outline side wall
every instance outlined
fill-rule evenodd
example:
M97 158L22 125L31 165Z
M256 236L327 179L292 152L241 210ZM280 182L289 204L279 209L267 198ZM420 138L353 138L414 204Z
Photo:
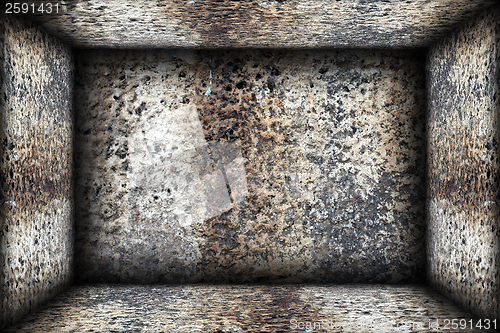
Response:
M498 318L498 266L499 233L498 228L498 143L498 97L499 31L500 15L497 9L484 14L448 38L431 47L428 57L428 179L429 183L427 208L428 228L427 242L428 250L428 279L432 286L482 318Z
M73 235L72 174L72 110L73 62L70 48L17 16L0 13L0 137L1 175L0 284L1 292L0 329L16 321L29 311L66 287L72 279Z

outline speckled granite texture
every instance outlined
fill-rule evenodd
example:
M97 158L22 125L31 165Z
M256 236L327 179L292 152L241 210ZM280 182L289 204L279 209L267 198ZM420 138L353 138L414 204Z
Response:
M232 282L265 281L295 282L304 281L339 282L416 282L425 280L424 219L424 80L425 64L422 52L326 51L175 51L81 51L77 54L75 91L76 108L76 275L80 282L174 283L223 281Z
M76 135L76 243L75 272L80 283L325 282L411 283L428 281L437 292L422 287L344 286L329 287L291 286L78 287L12 331L88 330L196 331L289 330L294 314L299 322L333 320L347 331L429 331L429 323L470 316L440 301L439 291L483 319L500 320L498 194L499 9L488 10L444 40L449 31L496 1L412 0L399 7L385 1L291 1L152 1L132 2L66 1L61 14L38 17L45 27L72 46L123 48L180 48L184 50L130 51L78 51L75 95L73 91L72 52L68 47L19 16L0 13L0 74L1 202L0 259L1 313L0 330L68 286L73 274L72 134ZM292 46L298 49L313 47L414 48L409 51L372 51L270 50ZM427 55L427 91L424 86L425 51L415 48L432 45ZM76 127L72 130L72 97L76 98ZM227 47L262 50L185 50ZM393 326L408 321L417 325L409 329ZM352 322L374 328L344 328ZM427 140L424 95L428 96ZM427 248L423 238L427 213ZM427 207L425 203L425 172L427 176Z
M51 15L44 14L37 17L45 29L73 46L84 48L245 48L345 48L359 47L364 48L411 48L428 46L448 33L459 24L468 20L477 12L498 1L492 0L411 0L399 1L396 6L393 1L355 0L266 0L224 1L152 0L98 1L67 0L59 1L61 8L60 13Z
M433 287L455 300L479 316L499 319L499 225L498 194L499 170L498 151L499 101L500 95L499 88L500 8L484 14L451 36L431 48L429 52L428 73L428 103L429 107L428 124L428 231L427 251L428 255L428 279Z
M212 286L200 285L178 286L98 286L74 287L59 296L46 307L27 318L25 322L12 327L4 333L41 332L267 332L452 332L491 332L492 330L472 328L477 322L469 313L462 311L438 293L427 287L416 286L350 285L326 286L283 285L277 286L230 286L224 285ZM462 319L462 329L452 329L451 319L456 319L458 328Z
M1 185L0 198L1 202L0 257L0 329L16 320L69 285L72 276L73 236L72 171L72 141L73 125L72 112L73 62L71 50L62 43L19 17L4 15L2 10L0 14L0 125Z

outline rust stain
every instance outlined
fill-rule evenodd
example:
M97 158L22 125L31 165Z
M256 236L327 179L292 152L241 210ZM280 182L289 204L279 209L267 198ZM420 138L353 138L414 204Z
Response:
M207 31L207 34L211 36L223 34L227 33L227 32L230 28L231 27L223 26L212 25L209 31Z
M227 282L272 281L289 278L298 281L316 281L323 278L338 279L347 274L331 273L331 265L338 269L338 264L326 262L320 270L307 258L307 245L316 237L326 242L327 237L318 232L317 237L312 234L318 228L335 228L334 211L349 209L337 207L320 208L318 202L312 203L311 198L300 193L289 174L297 168L317 164L321 165L331 157L319 151L308 155L299 150L301 135L311 135L322 128L317 124L301 127L296 124L297 119L286 113L287 101L285 79L282 54L275 52L262 52L254 58L245 53L232 51L224 52L207 51L199 54L198 81L193 92L188 92L187 99L196 105L207 142L239 141L245 161L245 169L250 182L249 194L244 202L231 210L194 227L196 233L203 241L200 246L201 258L197 266L201 282ZM395 139L395 133L402 133L402 122L411 120L422 110L415 108L399 113L391 109L391 113L396 114L383 133L384 151L391 156L392 166L385 165L388 171L388 185L383 187L415 198L420 206L394 205L399 211L412 214L412 218L419 219L418 207L422 207L423 190L391 184L400 180L390 173L397 168L423 161L423 151L412 151L421 138L416 130L407 140ZM388 91L393 108L406 103L397 82ZM368 204L354 190L346 205L356 207ZM319 221L307 216L314 210L328 211L328 221ZM294 268L276 269L276 261L286 262L292 258L296 261ZM335 87L333 83L331 98L338 99L342 92L353 87ZM393 205L393 199L381 196L373 211L375 215L380 204ZM353 220L359 230L366 227L366 219L347 217L343 219ZM343 163L351 163L344 153L337 153L338 159ZM402 65L390 64L390 68L395 71L403 71ZM320 66L318 74L323 75L329 70ZM347 239L356 235L342 236L343 242L352 242ZM207 97L204 92L210 85L211 95ZM353 70L348 73L356 78L360 75ZM327 76L322 76L326 82L336 82ZM384 268L371 272L381 275ZM318 245L320 254L327 250ZM325 105L316 105L312 108L321 108ZM297 128L305 131L300 135ZM259 61L258 65L252 65L255 61ZM341 113L342 107L335 112ZM412 169L406 170L401 170L410 173ZM406 164L400 163L403 158Z
M213 79L200 77L201 82L195 86L200 87L187 97L196 105L207 142L241 142L242 155L245 160L245 171L253 182L246 200L230 211L204 222L203 226L195 227L197 234L204 239L205 246L200 247L202 256L198 266L201 281L222 282L255 281L255 277L266 280L275 278L267 273L272 251L267 244L291 240L280 240L279 232L283 227L281 221L285 212L274 204L276 194L272 195L263 190L269 186L278 188L283 185L282 180L274 179L272 184L265 184L267 178L260 175L263 172L274 178L269 172L262 170L271 163L277 164L284 168L290 167L284 134L268 130L286 122L284 116L275 113L283 108L283 98L268 98L265 107L271 114L262 114L262 104L257 101L254 85L258 83L273 80L279 72L278 68L269 66L263 71L256 71L248 65L247 55L240 52L229 52L225 54L214 52L204 52L199 73L213 73ZM289 193L280 198L294 206L299 205ZM211 97L203 96L203 90L211 83ZM261 272L257 267L252 261L261 262L263 266ZM292 246L285 251L294 251ZM258 69L267 67L262 65ZM282 272L281 278L285 277Z

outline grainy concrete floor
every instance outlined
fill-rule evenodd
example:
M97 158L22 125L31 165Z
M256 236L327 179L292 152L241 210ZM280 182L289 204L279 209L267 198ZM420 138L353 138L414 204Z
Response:
M244 332L466 332L488 332L485 318L481 319L482 329L475 328L478 322L441 295L426 286L411 285L217 285L151 286L110 285L75 286L59 296L45 307L6 331L10 333L17 332Z

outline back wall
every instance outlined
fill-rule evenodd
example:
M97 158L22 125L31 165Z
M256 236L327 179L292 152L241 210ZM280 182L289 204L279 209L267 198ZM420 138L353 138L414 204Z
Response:
M425 282L424 212L425 208L425 173L424 110L425 58L420 51L194 51L176 50L152 51L90 50L77 52L75 92L76 106L76 237L75 276L81 282L168 283L203 282Z

